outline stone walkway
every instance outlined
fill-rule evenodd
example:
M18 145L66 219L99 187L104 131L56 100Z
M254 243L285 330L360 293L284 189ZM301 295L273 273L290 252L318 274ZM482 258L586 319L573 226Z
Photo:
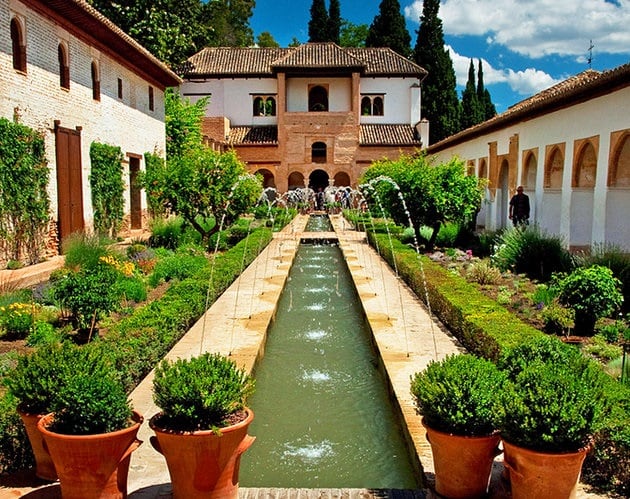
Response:
M331 216L336 234L325 234L330 238L337 237L361 299L390 383L392 398L406 424L408 443L418 459L418 469L423 469L427 480L424 489L415 491L354 489L268 489L240 488L239 498L295 499L336 498L402 498L435 497L430 488L433 472L433 463L429 447L409 390L411 376L422 369L431 361L462 350L457 341L428 313L427 309L415 295L392 271L366 242L364 233L354 231L341 216ZM229 355L239 365L250 371L263 354L266 333L301 238L310 238L304 231L308 216L299 216L284 230L277 234L269 245L168 354L168 358L186 358L208 351ZM152 401L151 374L137 386L130 396L134 408L146 417L138 436L144 442L132 456L128 485L129 499L171 498L170 480L164 459L150 446L149 439L152 434L147 420L159 411ZM23 497L45 499L60 497L58 484L37 487L34 483L15 483L3 486L0 481L0 497ZM501 477L502 461L497 457L491 483L491 499L509 498L509 493ZM599 497L580 490L577 498ZM322 232L311 236L323 237Z

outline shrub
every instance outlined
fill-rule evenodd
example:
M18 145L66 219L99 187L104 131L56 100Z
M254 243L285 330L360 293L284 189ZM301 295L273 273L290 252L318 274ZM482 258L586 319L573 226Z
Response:
M469 354L447 356L443 361L431 361L424 371L417 373L412 377L411 390L419 413L423 415L427 426L443 432L469 436L477 436L488 435L496 431L502 408L498 403L499 395L505 380L505 374L500 372L492 362Z
M572 308L575 312L575 330L577 334L592 335L594 331L595 322L600 318L609 316L621 306L623 297L620 291L620 281L614 277L611 270L606 267L597 265L587 268L578 268L570 274L558 275L554 276L552 286L557 293L560 303Z
M145 301L147 298L147 291L146 286L143 280L137 277L121 277L116 284L116 294L126 300L138 303Z
M26 345L32 347L55 343L60 343L65 339L67 335L62 329L56 328L51 324L46 322L36 321L32 331L26 338Z
M569 335L571 330L575 327L575 311L560 304L558 300L554 299L551 303L543 308L541 313L541 317L543 321L545 332L556 335Z
M100 258L109 254L108 245L109 241L106 239L97 235L91 235L83 233L74 233L63 240L62 247L62 251L65 256L65 267L73 269L86 268L93 268L98 266L100 262Z
M566 248L562 239L558 236L550 235L543 231L536 225L507 229L502 233L497 242L497 248L492 258L494 263L502 270L510 270L518 274L525 273L529 278L548 281L553 273L570 271L573 267L572 257Z
M574 452L586 446L602 423L606 405L604 397L603 380L604 373L594 364L585 365L582 369L575 369L575 365L536 361L528 364L508 383L502 397L505 412L501 426L502 436L510 443L533 450L548 452Z
M0 307L0 326L4 331L4 335L15 338L25 338L31 330L37 313L38 305L31 303L15 302L6 306ZM0 329L0 336L2 336L2 332Z
M188 228L187 227L183 218L179 216L172 216L167 218L159 218L151 220L150 228L152 233L148 242L150 247L162 247L174 250L181 245L187 242L201 242L197 232Z
M5 393L0 398L0 470L8 471L31 468L35 463L34 458L23 423L16 410L17 401L11 394Z
M208 260L203 253L196 252L186 252L182 249L175 254L161 258L157 262L149 278L149 284L154 287L161 282L167 282L174 279L182 280L195 274L208 265Z
M551 305L556 297L555 293L551 287L546 284L538 284L536 287L534 292L531 296L531 300L534 305L540 308Z
M604 336L597 334L592 337L590 342L582 347L583 352L600 360L604 363L622 357L622 347L608 343Z
M153 383L154 401L163 413L160 424L167 428L189 431L219 428L226 425L226 418L244 407L246 398L253 392L254 381L244 370L238 369L233 361L221 355L208 353L189 359L180 359L173 361L163 360L156 369Z

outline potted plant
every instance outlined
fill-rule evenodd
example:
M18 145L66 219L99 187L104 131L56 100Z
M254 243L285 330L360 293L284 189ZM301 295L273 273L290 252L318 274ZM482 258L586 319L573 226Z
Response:
M37 429L37 424L42 417L51 412L53 402L59 388L62 369L69 364L69 360L76 352L77 347L69 343L56 343L42 346L33 353L19 357L16 365L5 378L4 382L8 390L18 401L17 411L23 422L33 451L36 466L35 473L37 477L49 481L57 480L57 474L50 456L44 449L41 433Z
M494 457L500 453L498 446L500 439L497 429L501 408L498 402L498 396L506 377L491 361L468 354L449 355L444 360L431 362L424 371L415 374L412 378L411 389L418 411L423 417L423 424L427 431L427 439L431 445L434 460L436 492L442 496L453 498L481 497L487 494Z
M131 409L123 384L113 365L103 356L103 352L93 348L77 348L60 370L58 386L51 404L52 412L41 418L37 426L44 439L44 446L51 457L59 478L63 499L94 497L105 499L121 499L127 496L127 479L131 453L142 443L136 437L143 417Z
M149 423L156 435L150 439L154 448L164 456L168 467L175 499L213 498L238 498L238 474L241 455L256 439L246 434L253 419L253 412L245 406L246 397L253 392L254 380L230 359L219 354L206 353L190 359L165 360L156 367L153 385L154 402L162 411L150 419Z
M499 364L508 372L508 381L502 395L504 410L501 423L501 432L505 452L504 461L509 473L513 499L538 498L575 497L583 461L592 444L592 437L602 419L606 406L603 389L605 374L592 362L587 359L575 348L564 344L555 338L546 337L516 347L501 358Z

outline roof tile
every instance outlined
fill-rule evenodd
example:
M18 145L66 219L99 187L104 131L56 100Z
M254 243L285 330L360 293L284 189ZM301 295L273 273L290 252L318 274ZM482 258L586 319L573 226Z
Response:
M278 133L277 126L273 125L262 125L260 126L235 126L230 128L228 136L228 143L233 145L252 144L278 144Z
M360 126L360 134L359 141L360 145L400 146L420 146L422 142L411 125L399 124L364 124Z

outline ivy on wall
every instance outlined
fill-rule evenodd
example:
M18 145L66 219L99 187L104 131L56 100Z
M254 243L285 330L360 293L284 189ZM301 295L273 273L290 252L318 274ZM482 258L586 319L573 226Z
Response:
M50 200L48 192L49 171L45 154L45 147L43 135L24 125L0 117L0 253L5 261L20 261L24 259L30 264L39 263L43 252L50 214Z
M162 198L159 191L160 187L158 180L159 176L159 172L165 168L165 160L157 154L147 152L144 156L145 158L146 172L142 172L139 181L145 188L147 193L147 201L149 214L154 218L164 215L166 210L161 201Z
M93 142L90 147L91 172L89 177L92 196L92 204L94 212L94 230L100 235L114 238L120 228L124 214L124 200L123 196L125 188L122 175L122 168L123 154L120 147Z

